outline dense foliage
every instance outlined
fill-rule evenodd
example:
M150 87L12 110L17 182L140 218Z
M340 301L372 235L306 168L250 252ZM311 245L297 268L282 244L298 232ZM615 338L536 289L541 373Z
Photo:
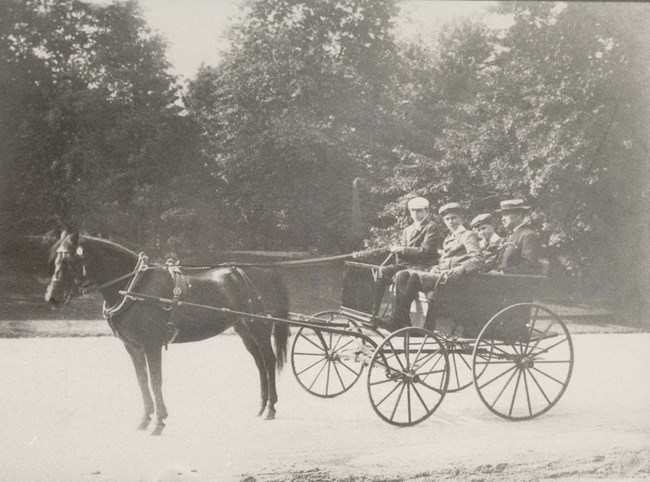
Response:
M340 252L389 241L407 221L403 201L414 193L427 196L435 206L453 199L465 203L469 215L495 209L504 197L523 197L535 206L533 222L543 235L554 276L568 280L585 295L605 295L635 316L646 309L650 283L648 138L650 7L644 4L595 3L501 2L493 12L511 20L510 27L496 30L470 20L448 24L431 40L401 41L393 24L401 4L393 0L308 0L248 1L240 21L230 30L231 45L218 65L202 67L183 96L175 78L169 74L164 42L149 30L135 2L92 6L76 0L0 1L0 142L2 147L1 218L4 234L43 232L57 223L74 222L88 231L121 237L161 255L172 252L209 257L211 250L238 248Z
M202 166L197 160L197 132L191 119L180 115L179 90L174 77L169 74L164 42L148 29L135 2L119 3L106 6L90 5L74 0L0 1L0 142L2 146L2 234L43 232L62 224L73 223L88 231L129 239L139 246L173 250L179 243L191 241L177 233L197 227L199 218L218 222L220 216L209 216L216 206L204 203L201 191L214 191L213 187L203 182ZM194 248L203 247L195 239Z

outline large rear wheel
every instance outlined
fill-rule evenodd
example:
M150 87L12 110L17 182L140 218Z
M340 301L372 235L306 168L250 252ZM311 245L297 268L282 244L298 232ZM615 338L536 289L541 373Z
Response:
M480 398L489 410L501 417L512 420L525 420L534 418L548 411L559 401L567 388L572 372L574 357L572 341L566 325L555 313L541 305L523 303L510 306L497 313L485 326L477 339L472 358L474 384Z
M447 352L441 340L431 331L416 327L407 327L394 332L379 345L372 357L369 367L367 386L371 405L380 418L393 425L402 426L414 425L428 418L440 405L446 393L449 382L449 362Z
M293 340L291 360L293 372L298 382L305 390L313 395L324 398L330 398L335 397L347 391L357 382L364 368L364 354L369 353L372 348L360 338L351 334L339 333L330 333L309 328L303 327L298 330ZM361 331L356 322L340 315L338 311L323 311L312 316L320 322L341 325L340 329L355 332Z

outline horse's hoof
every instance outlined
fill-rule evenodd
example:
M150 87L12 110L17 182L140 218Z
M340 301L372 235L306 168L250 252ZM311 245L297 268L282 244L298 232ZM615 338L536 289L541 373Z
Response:
M259 417L264 414L265 409L264 405L259 411L256 416Z
M154 429L151 434L151 436L160 436L165 426L165 424L158 424Z
M269 411L266 416L265 419L266 420L274 420L275 418L275 411Z
M137 430L145 430L148 428L150 421L151 423L151 418L147 416L145 416L137 428Z

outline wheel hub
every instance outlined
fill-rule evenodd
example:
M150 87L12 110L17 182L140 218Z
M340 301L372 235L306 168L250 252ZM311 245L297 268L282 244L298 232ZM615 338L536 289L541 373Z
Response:
M519 359L517 363L517 367L523 369L529 369L533 368L535 363L533 359L527 356L525 356L520 359Z

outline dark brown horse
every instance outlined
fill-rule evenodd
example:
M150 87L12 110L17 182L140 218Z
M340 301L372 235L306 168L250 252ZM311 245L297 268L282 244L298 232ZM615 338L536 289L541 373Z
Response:
M285 285L272 270L250 267L244 270L236 267L221 267L210 269L195 269L182 271L172 265L148 266L145 257L107 240L65 233L54 246L51 259L53 274L45 295L46 302L59 307L85 288L96 288L104 297L104 312L114 333L122 340L133 361L144 404L144 414L138 429L147 429L155 410L158 422L152 434L157 436L162 432L167 412L162 393L161 350L169 343L194 342L212 337L231 327L240 335L247 350L252 354L260 374L261 392L261 406L258 416L266 411L266 419L274 419L277 399L275 379L276 367L279 371L286 360L289 331L288 325L257 318L247 319L232 313L178 303L159 301L139 301L119 293L123 290L174 301L181 300L199 305L230 309L235 311L286 319L288 315L288 300ZM273 336L275 353L271 342ZM149 389L149 379L153 396Z

